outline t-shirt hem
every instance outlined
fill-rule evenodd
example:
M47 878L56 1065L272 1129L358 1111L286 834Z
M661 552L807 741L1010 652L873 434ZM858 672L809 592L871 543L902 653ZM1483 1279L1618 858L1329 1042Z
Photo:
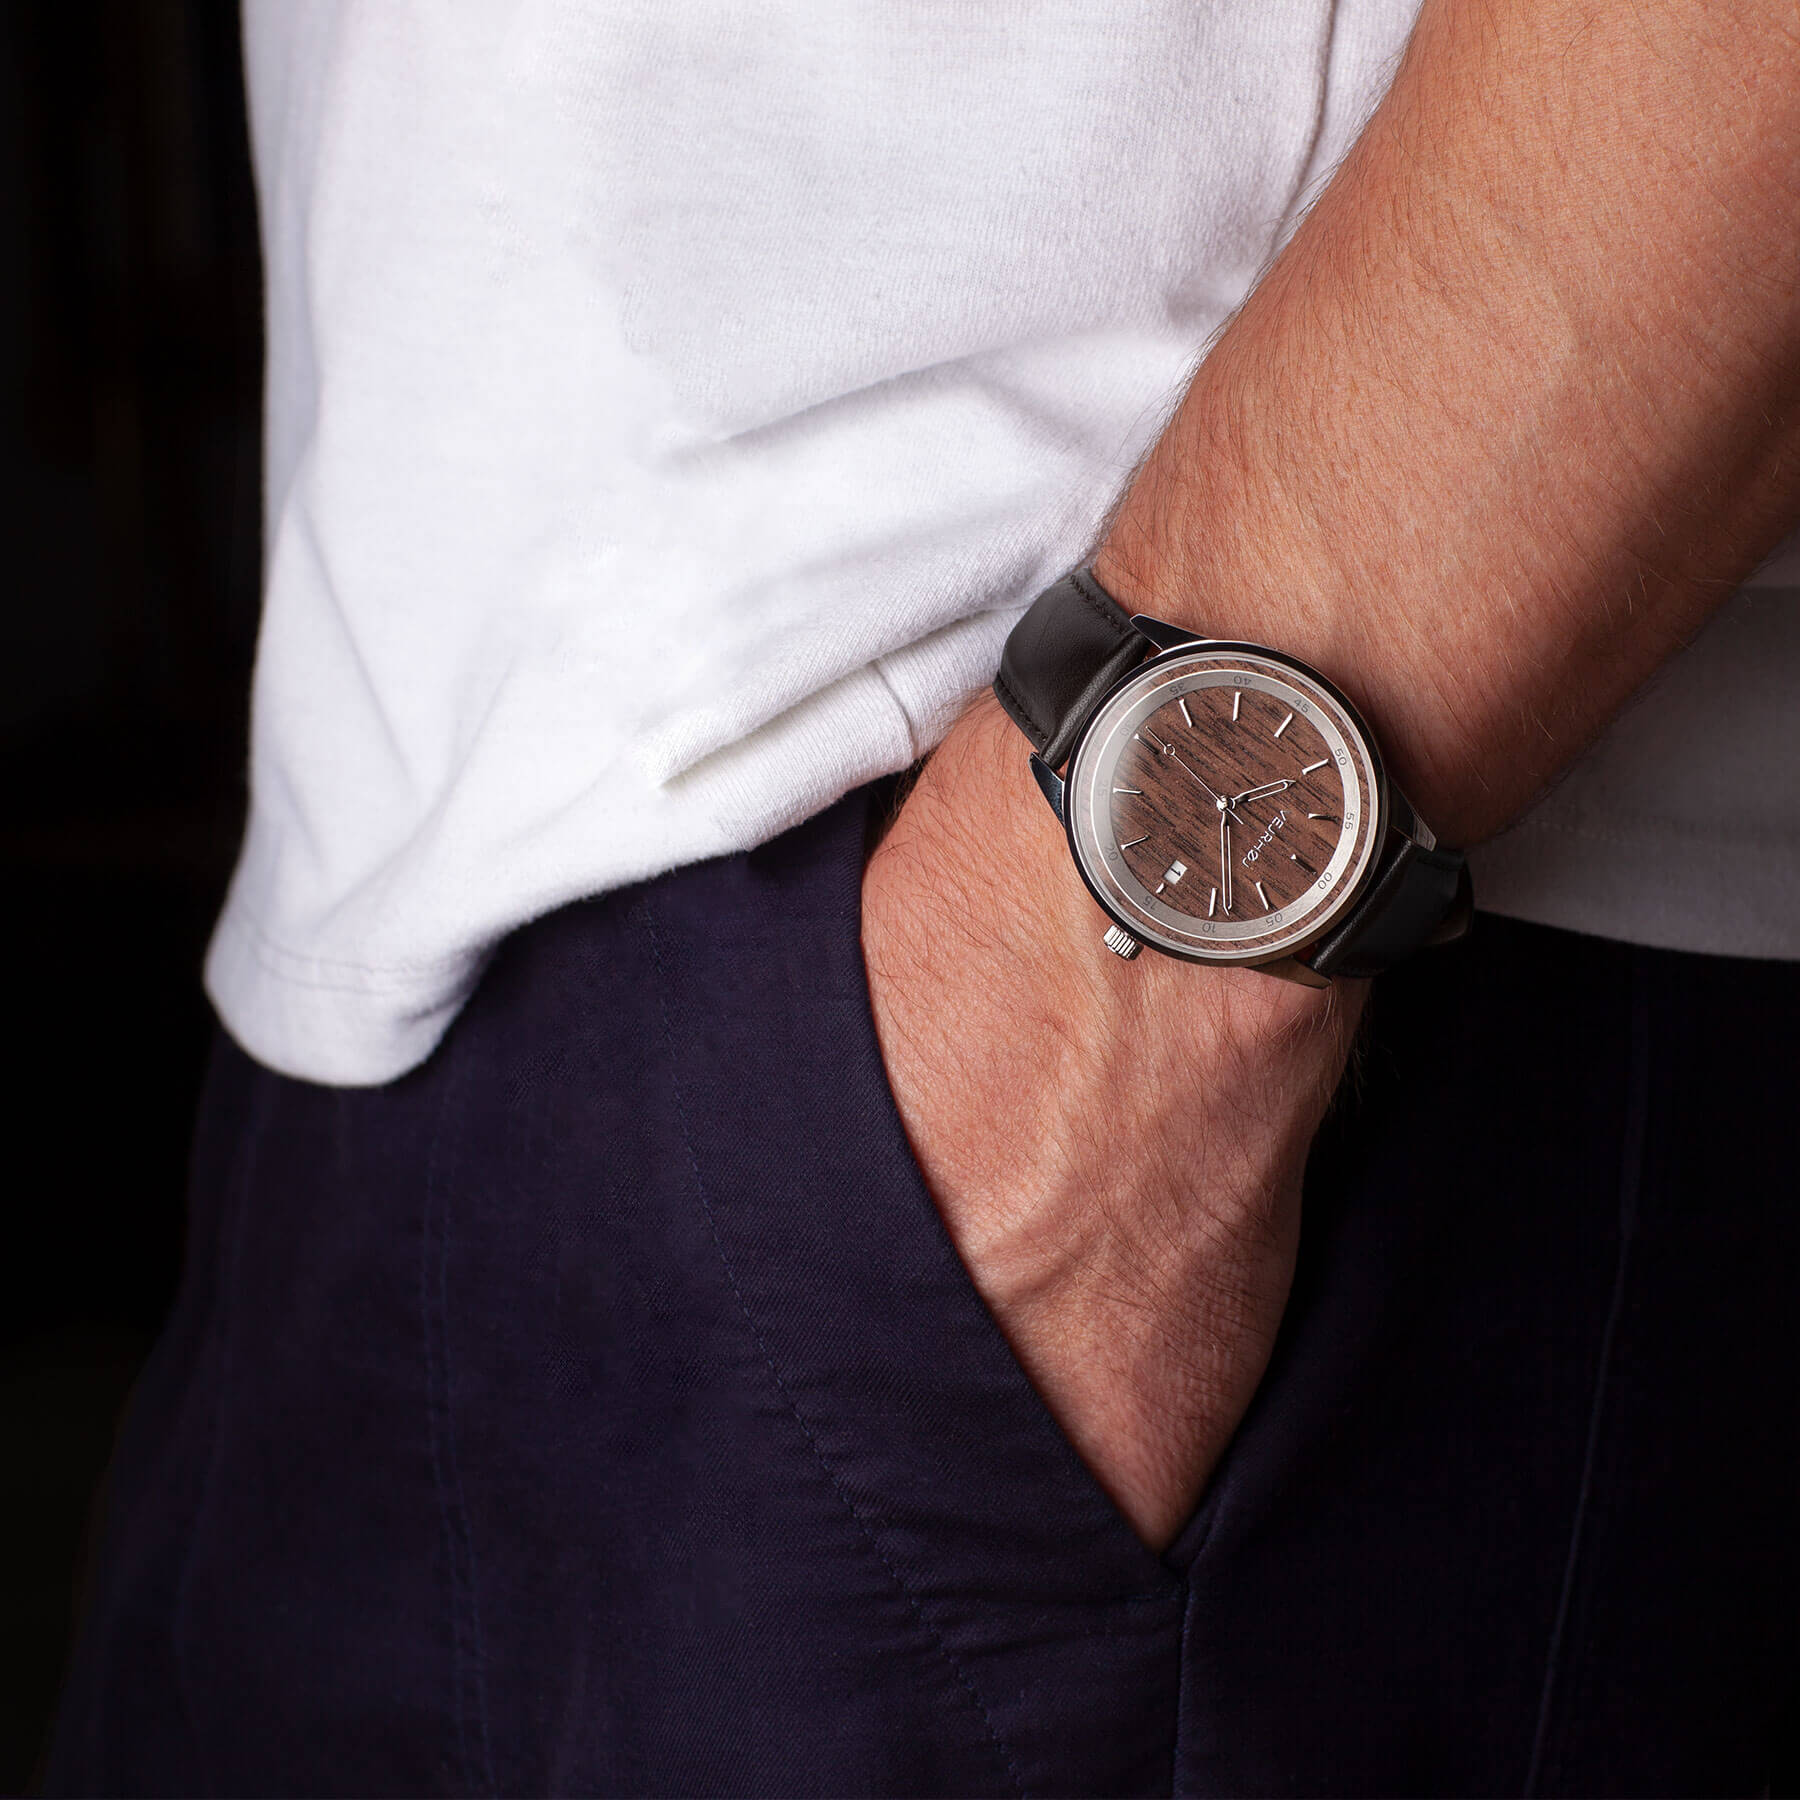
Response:
M278 1074L313 1083L349 1087L379 1086L406 1074L429 1057L474 987L485 959L478 950L411 967L382 967L304 956L274 943L236 898L228 901L214 932L205 963L204 986L224 1028L244 1052Z

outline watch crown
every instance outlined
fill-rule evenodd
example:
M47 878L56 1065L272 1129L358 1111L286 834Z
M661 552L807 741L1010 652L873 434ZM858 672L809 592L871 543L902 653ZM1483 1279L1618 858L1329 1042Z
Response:
M1105 932L1103 939L1104 946L1123 959L1129 960L1137 956L1142 947L1141 942L1116 923Z

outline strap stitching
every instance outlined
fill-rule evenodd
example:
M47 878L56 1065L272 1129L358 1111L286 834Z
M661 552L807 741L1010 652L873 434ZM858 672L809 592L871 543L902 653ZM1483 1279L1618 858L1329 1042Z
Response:
M1037 598L1024 617L1028 618L1059 587L1066 585L1114 640L1114 647L1100 661L1093 674L1103 673L1135 634L1128 617L1085 568L1077 568ZM1006 677L1004 661L994 680L994 689L1015 722L1030 736L1040 755L1047 754L1051 745L1060 741L1093 685L1093 680L1084 683L1075 707L1059 717L1043 720Z
M1130 634L1122 638L1107 657L1103 659L1061 720L1056 733L1048 739L1041 753L1049 762L1051 746L1078 735L1079 727L1092 716L1101 698L1132 664L1127 662L1124 669L1113 669L1123 652L1133 647ZM1071 743L1062 760L1073 749Z
M1078 594L1122 644L1132 633L1133 628L1123 610L1084 568L1072 572L1068 579Z
M1031 709L1018 695L1002 670L996 674L994 684L1004 702L1008 703L1016 722L1028 727L1028 735L1035 734L1035 745L1040 751L1049 743L1054 733L1041 724Z

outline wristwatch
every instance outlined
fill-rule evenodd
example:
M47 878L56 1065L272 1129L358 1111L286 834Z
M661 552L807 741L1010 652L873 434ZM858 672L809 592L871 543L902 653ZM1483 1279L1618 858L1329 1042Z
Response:
M1031 743L1031 773L1064 826L1076 869L1110 922L1102 942L1125 959L1146 945L1185 961L1250 967L1317 987L1337 976L1370 977L1421 948L1463 935L1472 914L1472 888L1464 856L1443 847L1386 775L1375 739L1348 699L1322 675L1292 656L1254 643L1215 639L1122 609L1089 570L1081 568L1039 595L1008 637L994 691Z

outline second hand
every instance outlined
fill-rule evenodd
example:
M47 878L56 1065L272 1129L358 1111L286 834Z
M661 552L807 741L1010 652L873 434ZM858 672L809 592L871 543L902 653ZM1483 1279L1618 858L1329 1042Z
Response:
M1232 809L1230 804L1188 765L1171 746L1156 739L1154 734L1146 734L1148 741L1156 746L1158 750L1179 764L1203 790L1220 810L1241 825L1242 821Z

